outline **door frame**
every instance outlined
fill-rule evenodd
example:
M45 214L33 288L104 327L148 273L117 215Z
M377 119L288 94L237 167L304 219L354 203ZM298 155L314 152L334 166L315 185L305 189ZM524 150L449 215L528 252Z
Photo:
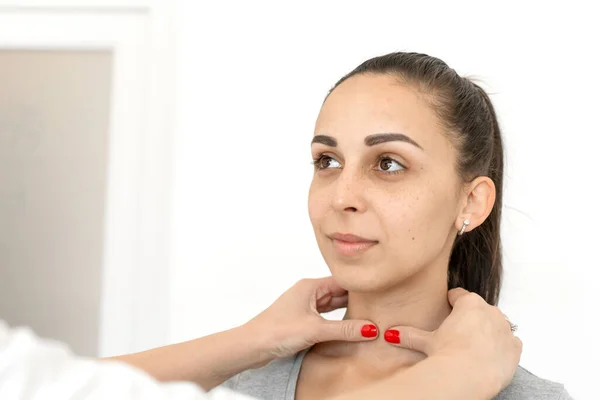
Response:
M41 1L0 1L0 50L110 50L113 55L113 61L106 183L102 294L98 355L102 357L132 352L164 344L168 338L170 214L172 114L174 94L174 40L172 31L173 11L166 1L133 0Z

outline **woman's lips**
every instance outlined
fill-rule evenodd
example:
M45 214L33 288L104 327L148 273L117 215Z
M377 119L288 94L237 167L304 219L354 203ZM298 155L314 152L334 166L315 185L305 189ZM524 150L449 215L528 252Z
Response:
M374 246L379 242L367 239L355 235L349 234L345 234L337 233L330 236L332 240L335 250L340 254L347 257L354 256L361 254L365 252L369 249Z

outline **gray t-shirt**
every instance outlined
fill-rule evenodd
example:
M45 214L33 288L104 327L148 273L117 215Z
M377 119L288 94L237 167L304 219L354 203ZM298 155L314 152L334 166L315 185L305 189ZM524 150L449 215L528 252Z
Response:
M242 393L264 400L294 400L298 378L303 359L308 351L303 351L292 357L276 360L259 369L248 370L233 377L222 385ZM563 385L539 378L519 366L511 384L497 396L495 400L573 400L566 391Z

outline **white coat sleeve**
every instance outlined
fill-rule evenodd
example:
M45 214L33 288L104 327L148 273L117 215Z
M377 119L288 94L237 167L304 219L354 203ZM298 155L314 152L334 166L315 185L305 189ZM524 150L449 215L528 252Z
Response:
M203 392L200 388L192 383L160 383L142 371L135 369L124 363L112 361L101 361L75 357L63 343L38 338L30 329L21 328L12 330L0 319L0 400L56 400L104 399L113 400L189 400L251 400L251 398L219 388L207 393Z

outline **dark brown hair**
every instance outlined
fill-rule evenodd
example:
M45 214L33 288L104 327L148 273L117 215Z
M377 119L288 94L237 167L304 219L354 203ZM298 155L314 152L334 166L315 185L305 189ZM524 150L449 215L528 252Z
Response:
M496 188L496 200L490 215L481 226L461 236L457 236L450 256L448 274L448 288L461 287L481 295L489 304L497 305L502 279L502 264L500 231L503 185L503 145L499 126L494 108L488 96L482 88L468 79L460 76L442 60L425 54L396 52L367 60L337 82L329 93L348 78L360 74L385 74L398 78L400 82L414 87L418 91L437 114L444 128L457 150L458 156L456 167L459 175L464 181L468 182L479 176L489 176Z

